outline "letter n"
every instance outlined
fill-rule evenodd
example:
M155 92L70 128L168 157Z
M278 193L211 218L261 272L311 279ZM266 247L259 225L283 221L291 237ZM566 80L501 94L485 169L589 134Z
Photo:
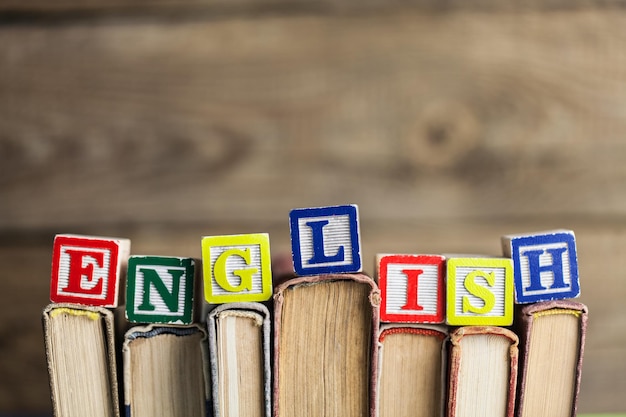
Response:
M126 315L129 321L135 323L152 323L191 324L194 316L194 292L196 285L196 261L192 258L165 257L155 256L131 256L129 260L128 273L127 296Z

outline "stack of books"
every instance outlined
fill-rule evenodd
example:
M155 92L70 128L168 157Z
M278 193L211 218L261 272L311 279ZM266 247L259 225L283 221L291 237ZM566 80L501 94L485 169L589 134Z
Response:
M289 215L292 244L292 260L272 263L269 235L264 233L201 237L201 259L130 254L129 239L68 235L58 235L54 240L50 305L42 312L54 416L130 416L327 417L426 416L571 417L576 415L587 321L587 307L572 300L580 295L575 238L572 231L562 230L503 236L503 256L424 254L378 254L375 277L363 274L358 209L355 205L293 209Z

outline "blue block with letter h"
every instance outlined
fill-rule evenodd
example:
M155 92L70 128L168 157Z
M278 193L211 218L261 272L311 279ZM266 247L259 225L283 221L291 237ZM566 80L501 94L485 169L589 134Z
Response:
M568 230L557 230L530 234L502 236L502 242L504 254L512 258L514 274L515 302L521 304L560 299L575 298L580 295L577 254L575 237L573 232Z
M295 209L290 212L290 223L294 269L298 275L315 275L331 273L340 273L361 272L362 265L358 218L358 209L356 205L345 205L325 207Z

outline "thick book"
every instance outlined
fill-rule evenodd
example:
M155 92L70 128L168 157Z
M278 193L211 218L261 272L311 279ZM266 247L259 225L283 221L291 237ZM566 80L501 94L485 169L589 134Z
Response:
M447 417L513 417L517 380L518 358L518 336L510 330L501 327L489 326L466 326L454 330L450 335L449 372L449 390L447 406Z
M567 300L554 300L525 305L517 312L516 329L520 337L520 371L518 387L517 417L539 417L543 416L556 417L576 417L587 324L588 310L584 304Z
M210 409L210 393L208 371L208 352L206 340L206 332L198 325L179 326L150 324L152 325L133 327L126 332L122 351L124 372L124 400L126 417L206 417Z
M364 274L350 274L346 273L301 277L288 280L275 288L274 303L274 367L273 408L275 417L354 417L375 416L375 385L378 355L378 333L380 292L374 281Z
M52 303L43 310L43 322L46 354L54 415L58 417L120 417L120 411L115 343L115 330L113 313L105 308L63 303Z
M260 303L241 302L223 304L216 307L209 313L207 319L213 407L214 417L271 417L270 318L270 313L266 306Z
M379 348L377 403L379 417L399 417L403 416L422 417L443 417L445 406L447 381L446 377L447 369L447 350L448 328L444 326L421 324L382 324L378 338Z

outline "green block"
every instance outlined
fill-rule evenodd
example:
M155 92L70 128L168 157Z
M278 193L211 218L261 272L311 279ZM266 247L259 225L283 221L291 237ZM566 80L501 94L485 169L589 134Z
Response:
M192 258L153 256L130 256L128 263L126 302L126 317L130 322L139 323L192 324L194 315L194 295L196 276L196 261Z

